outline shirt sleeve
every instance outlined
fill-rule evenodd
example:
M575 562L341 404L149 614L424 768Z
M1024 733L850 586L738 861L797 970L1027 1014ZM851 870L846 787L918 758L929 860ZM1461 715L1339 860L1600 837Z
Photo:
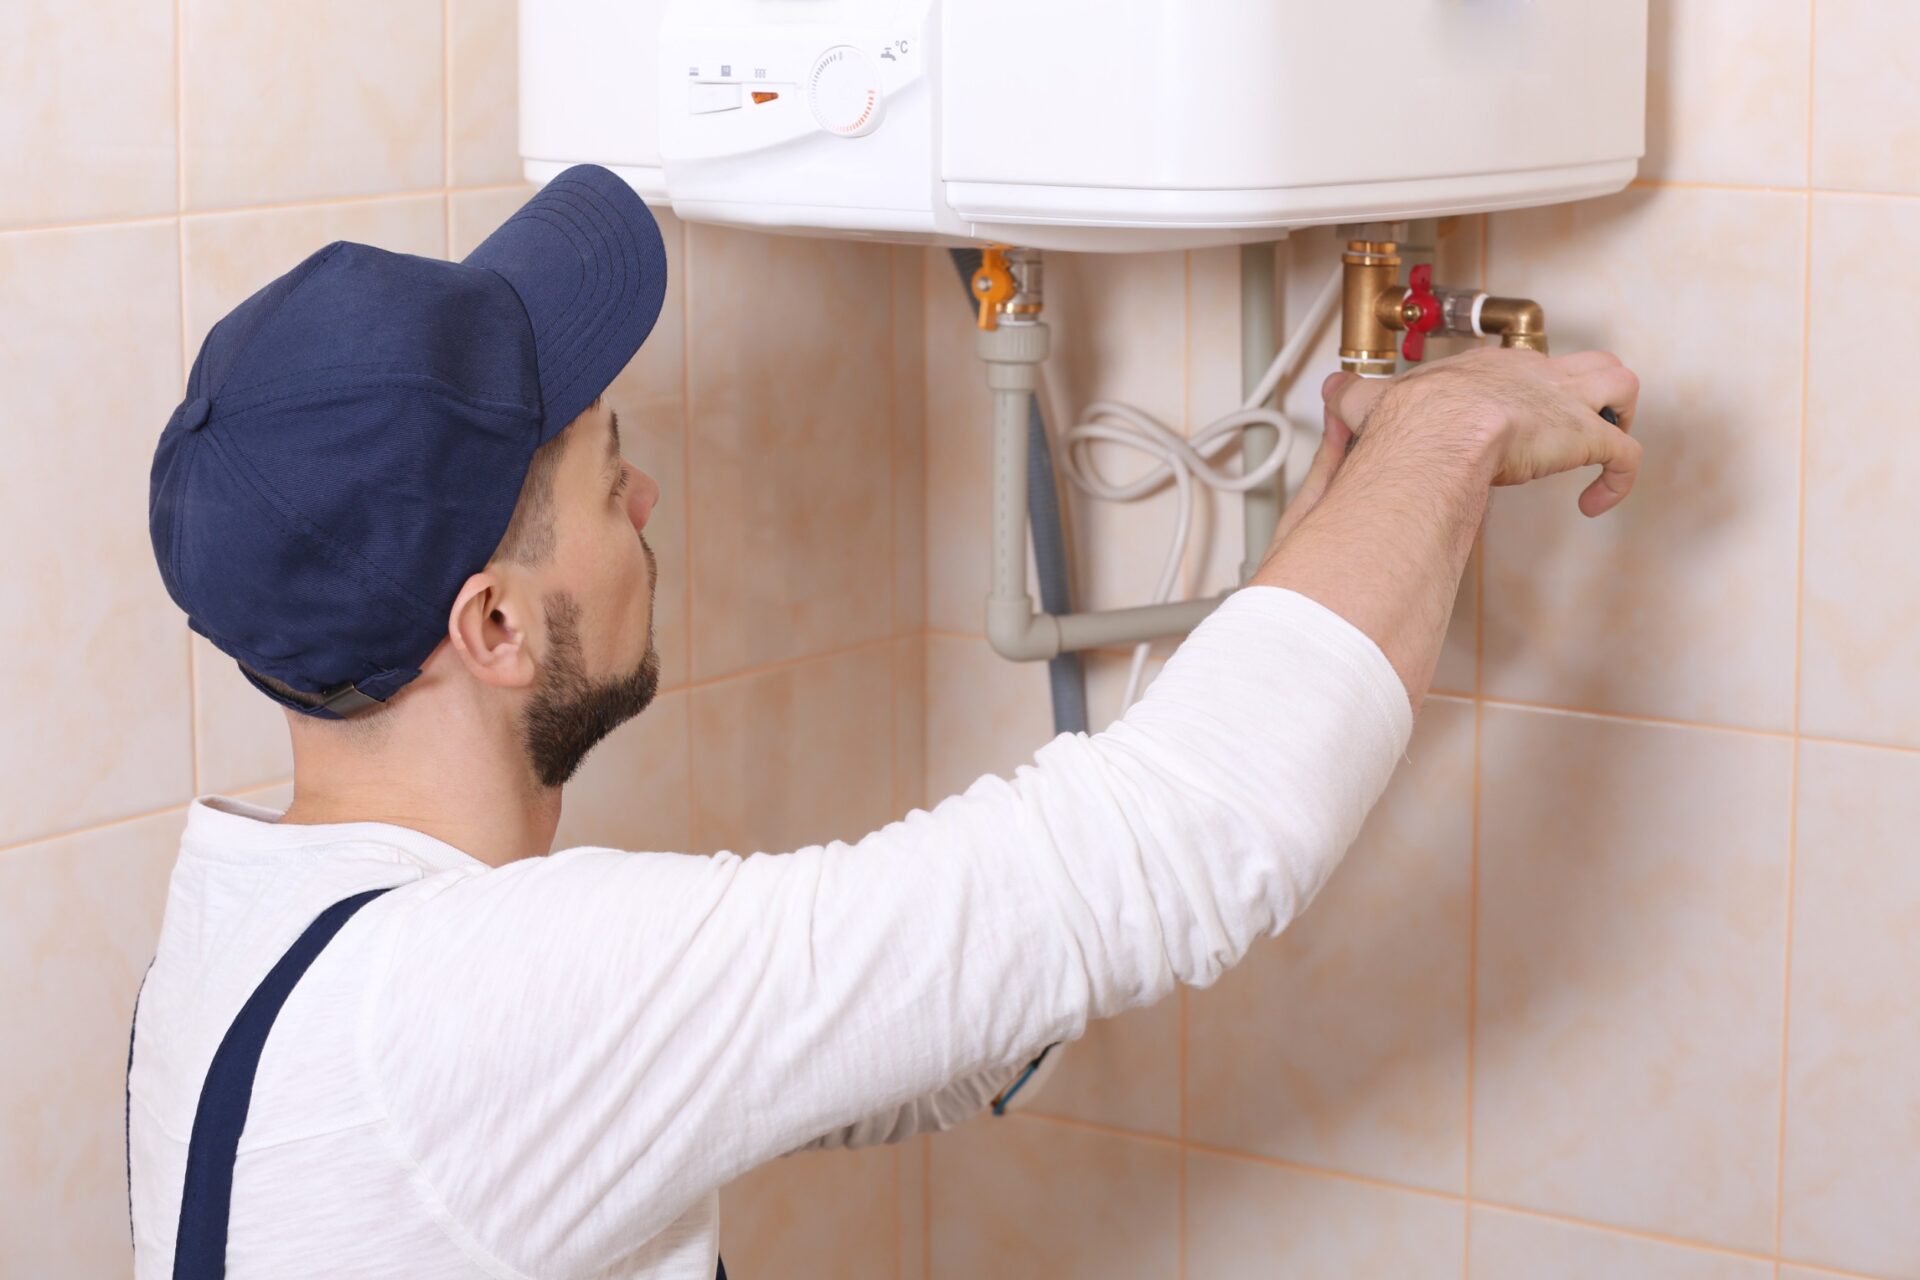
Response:
M1341 618L1299 594L1252 587L1234 594L1181 645L1144 698L1104 733L1056 737L1010 780L993 777L863 839L775 854L696 856L580 849L424 884L384 918L384 958L371 985L362 1031L362 1064L399 1156L413 1165L423 1194L484 1249L521 1271L592 1272L633 1251L702 1196L765 1161L993 1070L1083 1033L1087 1021L1162 999L1178 982L1204 986L1302 910L1331 873L1406 748L1412 717L1404 689L1376 645Z

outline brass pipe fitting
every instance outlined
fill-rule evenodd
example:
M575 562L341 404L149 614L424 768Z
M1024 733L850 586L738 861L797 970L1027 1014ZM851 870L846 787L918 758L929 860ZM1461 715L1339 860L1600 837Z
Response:
M1032 324L1038 322L1043 310L1043 274L1041 251L1033 249L1013 248L1006 251L1005 261L1013 283L1013 293L1002 305L1001 321L1008 324Z
M1342 257L1343 271L1342 327L1339 354L1342 369L1368 377L1392 376L1397 366L1397 353L1391 329L1397 328L1398 299L1383 307L1389 293L1397 289L1401 260L1396 242L1353 240Z
M1534 300L1488 296L1480 303L1478 309L1478 333L1499 336L1503 347L1530 349L1547 355L1549 344L1543 308Z

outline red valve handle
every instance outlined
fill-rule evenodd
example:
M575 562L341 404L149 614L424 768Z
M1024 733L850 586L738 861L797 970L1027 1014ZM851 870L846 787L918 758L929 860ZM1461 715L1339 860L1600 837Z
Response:
M1432 290L1432 265L1422 264L1412 268L1409 274L1409 287L1402 304L1402 312L1406 333L1402 346L1402 356L1410 362L1420 362L1424 357L1425 334L1441 327L1442 319L1441 303Z

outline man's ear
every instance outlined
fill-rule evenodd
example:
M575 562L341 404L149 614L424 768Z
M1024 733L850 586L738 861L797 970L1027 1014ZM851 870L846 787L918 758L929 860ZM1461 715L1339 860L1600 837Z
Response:
M538 673L533 647L541 620L537 615L537 598L523 585L492 566L466 579L450 611L448 630L452 651L469 674L481 683L502 688L520 688L532 685Z

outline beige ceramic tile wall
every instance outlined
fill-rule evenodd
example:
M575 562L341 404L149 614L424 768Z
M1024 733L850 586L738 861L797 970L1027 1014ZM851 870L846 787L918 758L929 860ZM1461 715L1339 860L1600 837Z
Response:
M515 6L511 0L353 0L325 8L218 0L69 4L27 0L0 9L0 392L12 462L0 471L0 538L9 547L0 774L0 999L0 1275L102 1277L127 1273L120 1105L128 1013L153 940L186 800L213 791L285 805L291 768L282 719L208 643L190 637L154 572L145 527L147 464L200 339L226 309L327 241L342 237L425 255L464 254L525 199L515 148ZM660 328L612 389L630 454L665 490L650 532L663 571L656 613L665 680L657 705L595 752L569 793L559 841L668 849L772 848L861 833L919 802L922 782L922 280L918 254L693 230L662 216L674 276ZM796 1160L728 1190L727 1247L757 1274L891 1273L895 1256L921 1257L921 1158L918 1150Z
M1859 0L1652 0L1647 161L1634 188L1606 200L1472 220L1441 244L1442 273L1543 300L1560 347L1613 346L1643 373L1646 470L1633 501L1600 523L1577 516L1575 481L1498 494L1437 682L1403 769L1343 868L1307 916L1211 989L1092 1028L1028 1116L929 1144L927 1275L1646 1277L1920 1277L1920 803L1920 512L1910 498L1920 430L1903 362L1864 354L1901 337L1920 276L1920 148L1912 57L1920 11ZM1020 763L1049 733L1044 674L997 660L980 637L987 485L984 393L945 260L928 264L927 796ZM1056 407L1122 397L1191 429L1227 405L1237 389L1236 274L1231 250L1120 260L1056 258ZM1153 575L1168 507L1073 513L1079 588L1095 604L1134 602ZM1332 256L1329 236L1313 232L1282 252L1288 307L1296 315ZM1222 586L1236 558L1237 514L1225 503L1205 560L1190 565L1189 585ZM1312 422L1312 376L1286 402ZM1098 656L1096 688L1125 660Z

